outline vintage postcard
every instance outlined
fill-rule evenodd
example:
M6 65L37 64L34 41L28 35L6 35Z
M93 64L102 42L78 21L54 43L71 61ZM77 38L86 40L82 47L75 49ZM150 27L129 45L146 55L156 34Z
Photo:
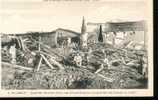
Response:
M79 96L86 97L93 96L97 97L132 96L153 96L153 18L153 0L0 0L0 35L1 39L0 68L0 97L68 97L72 96L74 97Z

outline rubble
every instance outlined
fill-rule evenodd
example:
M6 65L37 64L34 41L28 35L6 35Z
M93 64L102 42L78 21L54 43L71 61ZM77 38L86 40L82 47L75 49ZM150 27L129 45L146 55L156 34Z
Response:
M53 48L40 42L35 39L30 39L28 40L34 41L30 46L29 43L23 42L22 49L16 49L17 55L16 54L17 65L12 66L10 61L11 57L9 52L2 47L2 68L5 74L2 77L3 80L2 87L6 89L76 89L80 89L84 88L91 89L110 89L132 88L142 86L142 84L139 80L145 77L137 71L140 65L140 61L141 57L144 57L143 64L147 63L147 52L141 49L139 50L128 48L121 48L115 47L109 44L102 43L94 44L88 44L88 47L92 49L91 52L88 52L88 49L82 50L73 50L67 47L67 53L65 53L59 48ZM105 58L105 54L109 56L108 60L109 60L110 67L107 68L109 69L103 68L96 73L95 73ZM73 60L77 53L80 53L82 60L82 66L76 66ZM38 50L37 44L40 44L41 48ZM19 41L24 41L21 37ZM10 76L4 76L7 74L10 74ZM6 79L5 77L10 77ZM12 72L8 71L12 70Z

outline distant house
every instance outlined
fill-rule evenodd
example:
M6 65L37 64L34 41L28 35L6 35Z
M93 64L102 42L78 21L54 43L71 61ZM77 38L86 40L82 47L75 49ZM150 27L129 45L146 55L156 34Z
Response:
M95 43L97 43L97 34L91 33L89 33L88 38L88 44Z
M40 37L40 41L44 44L49 45L51 47L64 45L68 45L68 43L79 43L80 39L80 33L70 30L61 28L59 28L55 30L50 32L31 32L23 33L11 34L7 34L8 37L8 35L11 36L15 36L25 38L23 39L30 37L30 36L33 37L34 40L39 41L39 37ZM7 41L9 41L9 39L4 40ZM5 36L6 35L2 36L5 37Z
M80 33L70 30L66 29L59 28L51 32L47 32L42 34L40 34L41 38L41 40L43 43L48 45L52 47L54 46L67 45L68 45L68 41L69 42L73 43L71 42L78 43L79 43L79 39Z

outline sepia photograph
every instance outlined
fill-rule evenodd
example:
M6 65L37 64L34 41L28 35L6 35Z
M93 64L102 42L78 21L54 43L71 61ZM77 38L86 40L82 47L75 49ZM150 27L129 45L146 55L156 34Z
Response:
M64 0L1 0L0 14L1 18L0 26L1 46L1 81L1 92L5 91L22 90L28 91L57 90L84 90L92 91L95 90L125 90L125 91L138 89L136 90L152 90L153 75L152 56L152 35L153 37L151 22L152 24L152 16L150 12L152 7L150 3L145 0L82 0L78 1ZM148 8L150 4L151 8Z

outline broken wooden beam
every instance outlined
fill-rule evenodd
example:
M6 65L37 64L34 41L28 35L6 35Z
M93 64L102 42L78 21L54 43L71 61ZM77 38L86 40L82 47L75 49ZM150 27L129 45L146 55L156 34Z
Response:
M112 78L110 78L98 73L96 74L92 72L91 72L88 70L84 68L80 69L81 68L76 68L78 69L82 71L83 71L83 70L88 72L92 75L102 78L103 78L104 81L110 82L110 83L114 81L114 79Z
M62 55L57 53L58 52L52 51L52 50L50 46L43 43L35 40L36 39L32 39L35 43L40 44L41 48L44 47L45 50L54 54L60 57L64 58L66 57Z
M51 49L49 48L43 48L44 51L50 53L50 54L54 54L58 56L59 57L64 58L66 57L61 54L57 53ZM43 46L42 44L41 46Z
M25 50L25 46L23 41L21 37L19 37L19 40L21 45L21 49L22 51Z
M49 57L50 57L51 62L55 65L59 67L59 69L63 69L65 68L61 65L63 64L61 64L54 59L56 57L54 57L43 52L40 52Z
M101 74L97 73L96 75L102 77L105 81L112 82L115 80L112 78L107 77Z
M45 55L49 57L53 57L53 55L51 54L46 53L42 51L34 51L32 52L39 53Z
M102 64L99 69L96 70L95 73L96 74L100 72L104 69L104 65Z
M19 65L17 65L5 62L1 62L2 64L2 65L6 66L10 66L11 67L20 69L25 70L32 71L34 69L32 68L26 67Z
M55 69L54 68L51 64L43 54L40 54L43 59L46 63L51 69Z
M49 57L50 58L52 59L50 59L53 64L59 67L59 69L65 69L62 64L61 64L57 61L53 59L56 58L51 55L52 54L48 54L42 51L37 51L35 52L40 52L41 54Z
M52 58L53 59L50 59L53 64L59 67L59 69L63 70L64 68L60 63L56 61Z

